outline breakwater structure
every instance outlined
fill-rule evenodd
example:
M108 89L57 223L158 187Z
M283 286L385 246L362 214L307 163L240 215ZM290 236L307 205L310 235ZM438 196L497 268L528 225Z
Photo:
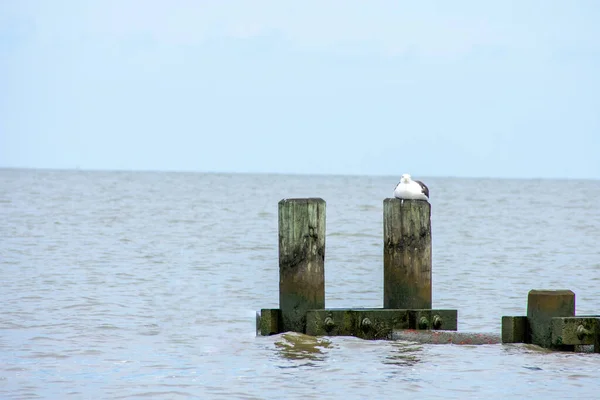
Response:
M457 310L445 309L432 309L432 258L431 235L431 204L424 200L403 200L392 198L384 199L384 278L383 308L325 308L325 256L326 202L320 198L282 199L278 205L279 253L279 309L262 309L257 317L257 330L262 336L292 331L317 336L354 336L366 339L393 339L394 332L401 330L434 330L457 331Z
M279 309L261 309L257 316L257 333L264 336L286 332L295 332L316 336L354 336L365 339L409 340L424 343L441 344L445 343L466 344L530 343L557 350L574 350L576 345L594 344L594 352L600 352L600 316L575 316L575 296L573 292L561 290L532 290L529 294L527 316L502 317L502 335L457 332L458 311L454 309L432 309L432 267L431 204L425 200L406 200L388 198L383 201L383 308L325 308L325 262L326 202L320 198L282 199L278 205L279 261Z
M528 293L527 316L502 316L502 343L528 343L555 350L570 351L579 351L584 346L592 345L594 353L600 353L600 315L585 315L575 316L575 293L570 290L532 290Z

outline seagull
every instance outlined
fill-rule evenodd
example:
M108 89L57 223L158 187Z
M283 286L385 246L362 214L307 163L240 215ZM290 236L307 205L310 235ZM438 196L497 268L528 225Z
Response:
M418 180L412 180L410 174L403 174L400 181L397 185L394 191L394 197L404 200L405 199L411 199L424 200L428 201L429 197L429 190L427 186L422 182Z

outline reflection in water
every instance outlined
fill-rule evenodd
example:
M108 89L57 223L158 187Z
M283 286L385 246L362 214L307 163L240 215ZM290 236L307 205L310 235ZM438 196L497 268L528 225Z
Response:
M383 363L387 365L393 365L405 367L414 365L421 361L420 356L419 358L422 348L423 347L413 344L415 343L399 342L392 342L392 349L389 355L385 359Z
M331 342L326 339L322 338L305 335L297 333L286 333L281 335L281 340L274 342L279 351L278 352L281 357L288 360L299 360L322 361L325 359L325 355L322 351L322 349L326 349L331 347Z

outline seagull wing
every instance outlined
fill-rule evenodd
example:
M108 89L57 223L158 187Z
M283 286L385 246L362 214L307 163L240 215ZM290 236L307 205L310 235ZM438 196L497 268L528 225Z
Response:
M427 186L421 181L419 180L415 180L421 187L422 193L424 193L427 198L429 198L429 190Z

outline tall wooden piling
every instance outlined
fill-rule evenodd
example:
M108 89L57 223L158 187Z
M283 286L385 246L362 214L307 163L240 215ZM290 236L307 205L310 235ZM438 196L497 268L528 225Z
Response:
M280 274L279 297L279 304L281 312L282 332L291 331L304 333L306 324L306 312L311 309L323 309L325 304L324 262L325 252L325 212L326 204L324 200L319 198L305 198L301 199L284 199L279 202L279 268Z
M428 201L422 200L402 200L394 198L386 198L384 202L383 212L384 226L384 308L409 309L430 309L432 305L432 258L431 235L431 207Z

